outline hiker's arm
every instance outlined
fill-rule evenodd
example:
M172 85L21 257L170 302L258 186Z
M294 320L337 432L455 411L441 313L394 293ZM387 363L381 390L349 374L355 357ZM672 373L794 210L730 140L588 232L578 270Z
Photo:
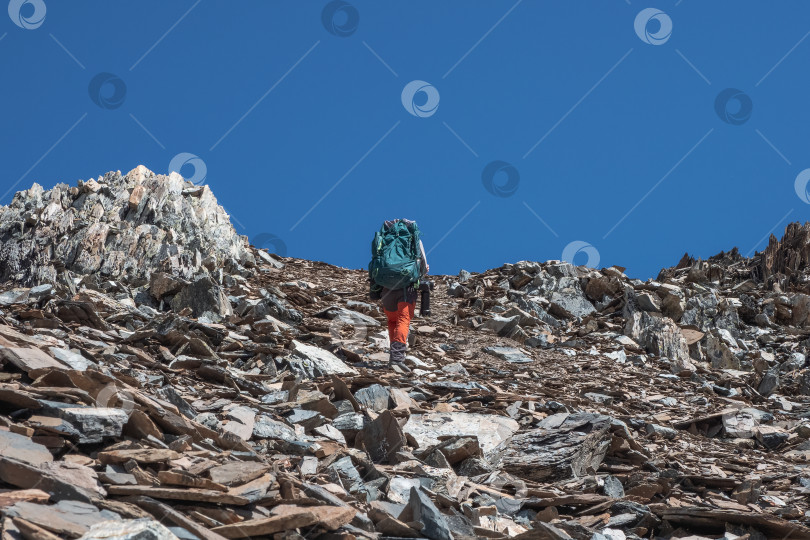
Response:
M420 255L421 269L423 275L427 274L429 270L429 266L427 262L424 247L420 238L419 243Z

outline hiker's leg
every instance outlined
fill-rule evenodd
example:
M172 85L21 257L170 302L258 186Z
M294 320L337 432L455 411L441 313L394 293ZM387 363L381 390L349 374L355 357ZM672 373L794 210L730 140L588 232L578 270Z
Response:
M400 363L404 361L410 321L413 315L414 304L406 302L398 302L396 312L390 312L393 316L394 322L393 329L389 330L390 344L390 363ZM389 316L389 328L391 328L390 323L391 319Z
M415 302L400 302L398 305L398 313L399 315L397 323L398 331L398 341L403 341L407 346L410 328L410 323L414 316Z
M387 320L389 343L394 341L394 336L396 335L396 331L397 323L399 315L397 311L391 311L384 309Z
M391 341L394 342L407 343L408 332L410 320L413 314L413 304L405 302L399 302L395 314L396 318L395 319L394 330L391 336Z

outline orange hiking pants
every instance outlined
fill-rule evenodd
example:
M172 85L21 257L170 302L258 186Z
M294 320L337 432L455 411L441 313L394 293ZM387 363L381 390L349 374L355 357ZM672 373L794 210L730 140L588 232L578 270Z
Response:
M399 342L407 345L410 322L414 315L415 302L401 302L397 303L397 311L384 310L387 317L389 337L391 342Z

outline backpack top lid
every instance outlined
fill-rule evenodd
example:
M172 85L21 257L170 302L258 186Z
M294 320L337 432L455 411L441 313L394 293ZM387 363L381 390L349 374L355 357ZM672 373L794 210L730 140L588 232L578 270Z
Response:
M411 227L417 223L413 220L405 219L401 219L385 220L383 224L383 229L388 229L396 223L399 222L403 222L409 228L413 228Z

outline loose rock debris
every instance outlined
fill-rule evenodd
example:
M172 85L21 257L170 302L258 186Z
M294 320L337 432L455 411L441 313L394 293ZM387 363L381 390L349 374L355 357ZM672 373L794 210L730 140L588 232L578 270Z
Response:
M438 540L469 538L809 538L810 371L806 361L810 320L809 225L790 224L784 238L748 260L734 250L703 261L688 256L647 283L627 278L620 267L595 270L559 262L519 262L478 274L436 277L432 316L414 321L405 368L388 368L383 313L366 299L367 273L255 251L233 229L209 189L138 168L124 176L116 172L72 187L62 184L47 192L36 185L0 210L4 289L0 296L0 509L4 538L201 538L427 538Z

